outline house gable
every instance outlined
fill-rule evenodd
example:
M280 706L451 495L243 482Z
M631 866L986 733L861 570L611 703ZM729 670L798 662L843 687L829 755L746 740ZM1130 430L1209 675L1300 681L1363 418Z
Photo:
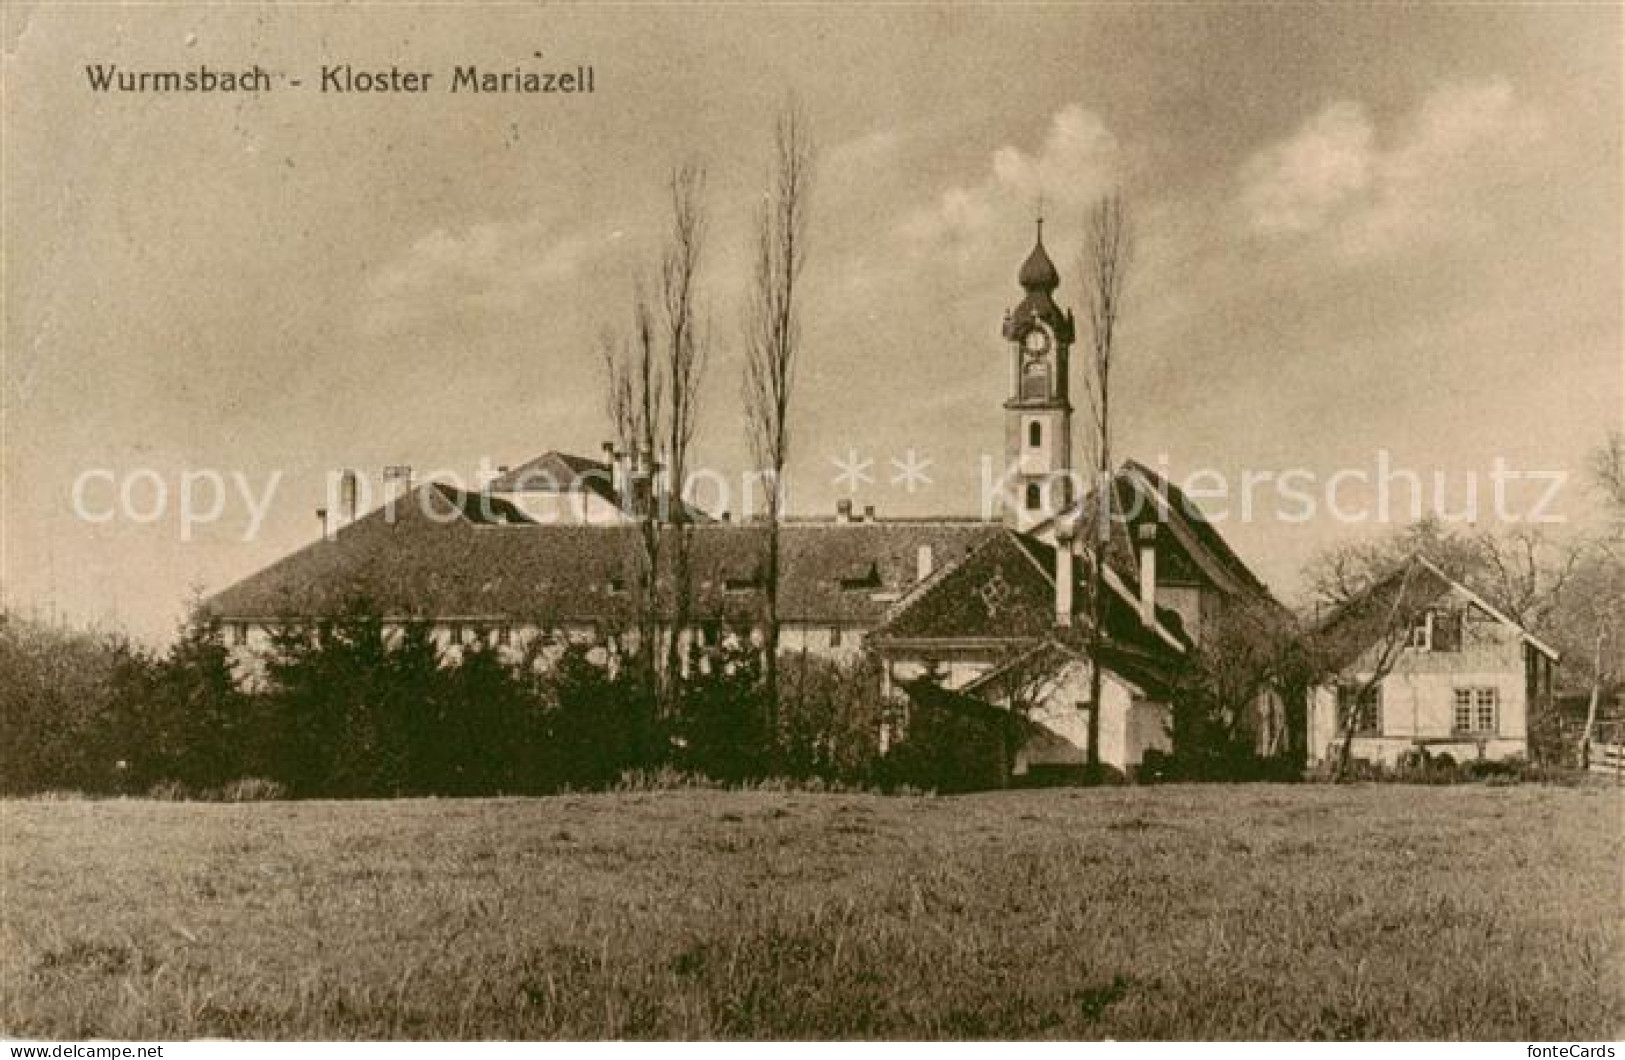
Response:
M1025 641L1049 634L1054 626L1054 592L1051 581L1010 531L1000 531L954 566L923 584L921 590L900 602L875 635L877 641L960 640Z

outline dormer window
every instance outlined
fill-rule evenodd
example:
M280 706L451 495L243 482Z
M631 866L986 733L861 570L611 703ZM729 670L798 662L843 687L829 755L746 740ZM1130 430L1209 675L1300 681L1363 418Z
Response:
M1428 652L1459 652L1462 646L1463 626L1463 614L1458 610L1429 610L1415 618L1408 632L1407 647L1413 650Z
M1432 612L1425 612L1414 619L1408 632L1407 641L1407 647L1412 650L1425 652L1432 650Z
M856 592L861 591L870 591L880 588L883 584L876 564L872 562L866 570L852 572L839 579L840 588L844 591Z
M1458 652L1462 649L1463 631L1463 613L1458 610L1431 611L1429 616L1431 623L1431 650L1437 652Z

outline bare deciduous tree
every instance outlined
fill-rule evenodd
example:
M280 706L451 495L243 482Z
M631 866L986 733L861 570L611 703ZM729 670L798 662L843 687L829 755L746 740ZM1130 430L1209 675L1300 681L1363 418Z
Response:
M794 100L783 108L775 126L771 170L757 218L754 275L744 328L746 365L743 395L753 456L763 478L767 540L763 574L764 683L768 710L777 714L781 527L785 485L783 479L791 444L790 411L800 350L800 280L807 258L807 233L815 151L804 112Z
M1343 601L1316 633L1312 670L1331 678L1356 665L1364 676L1355 682L1336 685L1334 694L1338 695L1338 753L1333 775L1340 780L1346 776L1352 760L1353 740L1358 733L1361 710L1395 668L1410 641L1411 632L1436 594L1426 592L1417 575L1425 569L1412 557L1407 557L1400 565L1366 586L1364 591Z
M653 311L641 283L634 293L631 339L624 341L607 332L600 339L607 380L608 411L622 462L620 502L626 515L635 521L637 529L627 562L634 569L631 590L638 646L637 659L648 689L658 685L656 641L660 632L658 589L662 533L657 510L643 482L642 471L654 451L660 429L664 382L657 356Z
M1090 356L1083 375L1095 429L1092 440L1095 502L1087 516L1092 528L1090 541L1088 649L1091 667L1086 764L1091 777L1100 772L1099 738L1105 610L1105 565L1114 519L1112 511L1114 492L1112 459L1111 380L1127 272L1132 256L1132 235L1121 197L1115 193L1101 198L1092 210L1079 268L1091 332Z
M700 322L697 307L706 230L703 168L691 163L674 168L668 182L671 224L661 251L658 302L641 283L634 293L631 339L623 343L610 333L600 338L607 379L608 412L617 442L630 464L623 486L623 504L637 524L634 599L641 666L662 707L668 710L680 663L680 638L692 612L689 511L683 496L698 413L699 390L707 359L707 335ZM664 544L671 540L670 623L662 648L660 582ZM664 476L655 475L653 463L658 457L664 466Z
M670 180L672 223L662 262L662 300L665 313L665 369L667 377L666 464L670 488L662 491L661 504L671 506L672 542L672 631L667 640L665 671L671 681L680 670L681 632L687 628L692 608L692 589L690 564L691 526L686 500L688 457L695 432L700 386L707 361L709 333L697 319L696 299L706 234L704 204L705 170L689 163L674 171Z

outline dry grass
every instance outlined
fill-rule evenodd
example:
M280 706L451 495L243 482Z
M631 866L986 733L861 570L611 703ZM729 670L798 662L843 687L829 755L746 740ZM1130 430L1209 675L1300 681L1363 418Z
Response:
M5 803L0 1032L46 1038L639 1038L643 1037L1598 1038L1625 1029L1621 974L1621 796L1613 789L1262 786L1029 792L951 799L693 791L519 800L203 805L134 801Z

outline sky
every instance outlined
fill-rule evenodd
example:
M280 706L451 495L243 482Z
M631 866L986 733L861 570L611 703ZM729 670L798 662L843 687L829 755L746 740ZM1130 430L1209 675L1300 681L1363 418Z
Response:
M1406 521L1408 485L1382 521L1359 474L1409 468L1459 515L1475 481L1483 528L1494 466L1554 477L1559 493L1539 514L1585 521L1584 456L1625 420L1621 324L1621 12L1615 5L1379 6L641 7L115 5L9 5L3 10L4 478L0 587L8 606L162 637L194 594L215 592L314 538L329 472L354 466L374 481L386 463L462 478L554 448L594 455L607 434L598 336L626 328L636 283L652 276L671 167L692 160L706 167L710 232L703 284L710 353L695 459L736 480L749 463L740 402L742 300L775 109L792 93L804 104L818 148L790 473L796 513L825 514L844 496L887 515L976 514L985 454L1001 454L1009 352L998 332L1041 207L1065 306L1080 307L1079 256L1089 205L1113 188L1127 201L1136 239L1114 378L1115 448L1182 481L1228 482L1220 527L1242 557L1288 600L1315 551ZM361 95L317 92L321 66L434 71L442 90L453 66L595 69L595 93L575 96ZM256 96L95 94L84 71L93 62L141 70L260 67L304 82ZM1244 473L1277 478L1291 468L1322 486L1343 471L1339 508L1281 519L1267 483L1244 514L1234 489ZM187 526L179 494L209 515L212 474L226 484L217 520ZM849 451L868 461L872 483L835 480ZM1513 487L1531 516L1546 479ZM929 483L897 473L910 452Z

